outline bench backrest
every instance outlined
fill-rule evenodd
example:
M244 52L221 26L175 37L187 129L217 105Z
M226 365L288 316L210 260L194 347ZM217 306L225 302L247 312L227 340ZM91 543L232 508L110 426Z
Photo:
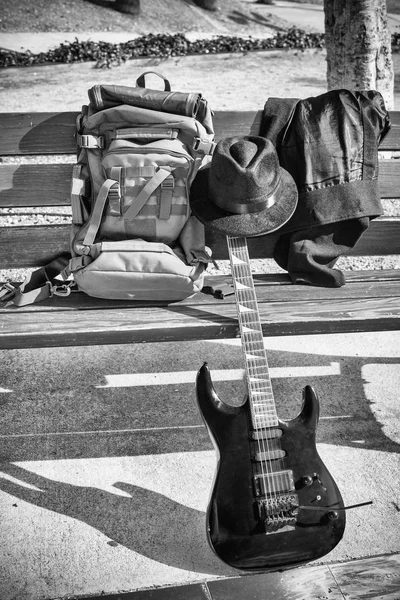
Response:
M77 113L73 112L62 113L0 114L0 157L25 157L24 163L0 163L0 208L70 206L69 197L73 158L76 152L74 133ZM25 227L21 226L0 228L0 268L36 267L48 263L57 255L69 250L69 225L32 225ZM374 221L351 253L356 256L400 254L400 220L382 218ZM261 111L245 112L226 111L215 113L214 120L217 140L236 135L258 135L261 119ZM380 159L379 177L382 199L400 198L400 159ZM248 240L251 258L271 258L277 236L269 235ZM380 147L380 151L400 151L400 112L391 112L392 128ZM211 246L215 259L228 259L225 237L207 231L207 244ZM46 156L45 162L27 162L27 156ZM50 159L57 155L71 155L71 163L59 158L56 163Z

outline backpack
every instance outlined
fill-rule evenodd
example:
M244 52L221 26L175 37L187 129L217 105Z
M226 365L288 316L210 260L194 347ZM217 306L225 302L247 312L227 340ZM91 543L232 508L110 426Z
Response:
M31 273L18 288L8 283L0 291L0 303L19 307L42 301L53 295L68 296L74 286L91 296L108 299L178 301L202 290L205 270L211 260L211 250L206 247L203 225L190 213L189 190L198 169L209 161L215 145L211 109L200 93L171 92L170 82L156 71L146 71L136 80L136 87L109 85L97 85L88 90L89 103L77 117L76 138L78 148L77 161L73 168L71 195L72 216L71 254L59 256L49 264ZM145 77L151 73L164 81L164 91L145 88Z
M204 274L212 252L205 245L203 225L190 213L189 188L199 168L209 160L214 147L214 135L211 110L201 94L172 92L168 79L153 71L147 71L138 78L135 87L108 85L96 85L88 91L89 103L77 118L77 163L74 167L71 193L72 219L71 259L63 273L64 279L72 275L78 289L93 297L117 299L179 301L203 288ZM145 78L150 72L162 78L165 90L152 90L144 86Z

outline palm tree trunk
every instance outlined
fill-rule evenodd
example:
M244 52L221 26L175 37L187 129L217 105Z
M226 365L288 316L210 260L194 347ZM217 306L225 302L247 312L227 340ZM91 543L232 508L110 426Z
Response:
M389 110L393 108L394 79L391 49L391 37L388 27L386 7L386 0L324 0L325 20L325 36L327 56L327 74L328 90L343 88L355 90L376 90L381 93Z

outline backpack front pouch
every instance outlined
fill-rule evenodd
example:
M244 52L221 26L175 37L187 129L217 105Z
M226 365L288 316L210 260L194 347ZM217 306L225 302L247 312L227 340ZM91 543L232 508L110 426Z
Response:
M186 262L184 254L179 247L173 249L164 243L156 242L149 242L139 239L131 239L114 242L102 242L94 244L91 249L91 255L95 257L88 265L74 272L74 279L79 289L91 296L100 298L126 300L179 301L201 290L204 280L205 263L199 262L189 266Z
M140 145L126 140L115 140L103 157L102 164L105 174L109 177L119 169L120 173L121 205L109 201L101 226L101 235L109 239L140 238L170 243L176 240L189 216L188 184L194 160L185 150L184 145L178 140L162 140ZM139 193L156 174L164 169L171 174L149 195L144 205L136 205L139 198Z

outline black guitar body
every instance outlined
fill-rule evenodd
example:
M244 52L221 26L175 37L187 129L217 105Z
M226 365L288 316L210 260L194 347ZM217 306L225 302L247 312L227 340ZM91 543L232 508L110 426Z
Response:
M302 411L293 421L279 421L277 431L284 456L284 468L293 473L294 493L299 507L292 511L295 516L291 526L268 529L259 514L258 501L264 490L255 490L254 465L254 445L248 400L240 407L232 407L222 402L215 392L206 362L199 371L197 379L197 393L199 408L219 455L219 460L207 513L207 532L210 545L221 560L236 569L253 572L279 570L294 567L325 555L331 551L342 538L345 527L345 514L341 495L333 479L317 453L315 439L319 413L319 403L314 391L309 385L304 389Z

